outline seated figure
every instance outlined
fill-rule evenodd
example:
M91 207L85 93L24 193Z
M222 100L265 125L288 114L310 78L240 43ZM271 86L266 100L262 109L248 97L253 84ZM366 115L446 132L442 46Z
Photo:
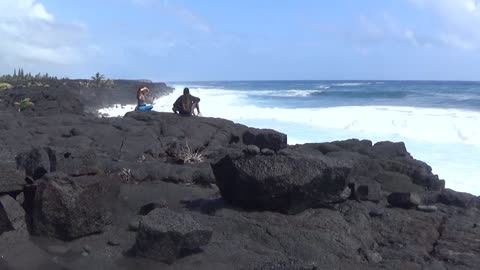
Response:
M194 96L190 94L189 89L190 88L185 88L182 95L177 99L173 105L172 109L175 114L179 114L185 116L190 116L195 115L195 109L197 109L197 115L200 115L200 111L199 106L200 98Z
M149 111L153 109L153 105L147 105L145 100L150 90L146 87L140 87L137 91L137 105L135 109L137 112L137 110L142 111Z

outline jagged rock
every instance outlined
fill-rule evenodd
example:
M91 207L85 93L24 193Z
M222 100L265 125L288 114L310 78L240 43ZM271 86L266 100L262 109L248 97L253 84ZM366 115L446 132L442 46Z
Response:
M30 151L18 154L16 157L17 168L21 168L25 170L25 175L34 180L40 179L44 174L57 171L62 172L72 176L93 175L100 173L100 169L98 168L96 155L94 150L80 150L80 149L58 152L49 147L34 147Z
M21 193L19 193L15 198L16 201L21 205L23 205L25 201L25 196L23 192Z
M215 178L212 171L211 167L207 164L206 163L204 168L198 168L198 170L192 173L192 183L193 183L200 186L206 187L210 187L215 184Z
M417 208L417 210L425 212L435 212L439 209L436 206L432 205L418 205Z
M377 252L367 252L366 257L369 262L374 263L380 263L383 259L381 255Z
M384 191L393 192L420 192L424 190L421 186L415 184L411 178L407 175L395 172L379 172L374 178L377 182L381 183L381 187Z
M417 168L411 175L412 178L414 183L416 184L427 188L427 190L434 191L441 191L446 188L445 187L445 181L441 179L436 175L432 175L432 168L424 163L425 165L428 169L422 168ZM423 163L424 162L417 161L415 162L419 163Z
M75 151L66 151L58 154L57 161L57 171L65 173L71 176L95 175L100 173L100 170L97 165L97 159L96 154L94 150L86 150L82 151L79 150Z
M73 178L63 173L52 173L46 175L43 179L38 182L34 200L32 220L32 227L35 234L39 235L55 237L64 240L68 240L95 233L101 232L109 220L108 202L114 199L118 191L118 184L114 181L104 176L85 176Z
M280 211L286 213L296 213L311 207L319 207L343 201L350 195L350 190L347 186L346 180L351 168L348 163L343 163L324 157L323 159L298 156L284 156L279 155L271 157L263 156L233 158L227 156L212 166L220 192L224 200L235 205L246 209Z
M355 163L354 169L350 177L355 179L358 178L366 178L370 182L374 180L380 183L383 191L392 192L410 192L439 191L443 189L445 182L432 173L432 168L423 162L416 160L408 154L403 143L381 142L372 146L370 141L348 140L329 143L315 144L310 144L291 146L280 152L291 155L296 152L305 155L307 154L313 156L324 155L346 161L348 160Z
M150 214L142 218L140 224L135 243L133 249L136 255L168 263L172 263L186 253L196 251L202 246L208 244L212 235L212 231L201 226L188 215L177 213L165 208L153 210Z
M9 195L5 195L0 197L0 234L4 232L11 231L15 231L22 232L27 234L27 229L25 217L25 212L18 202Z
M345 150L341 147L333 143L310 143L308 144L304 144L304 146L311 147L315 148L317 150L323 154L325 154L333 152L340 152Z
M349 186L354 188L352 192L357 200L367 201L378 202L382 199L381 188L380 184L376 182L372 182L368 183L355 183Z
M14 195L22 192L24 187L26 184L25 180L25 175L21 172L15 169L15 164L5 163L0 163L0 194L10 194Z
M91 246L87 245L84 245L82 248L84 252L86 252L90 254L92 251L92 250Z
M261 149L266 148L276 151L287 147L287 135L270 129L259 129L249 128L243 135L243 140L244 144L249 145L255 145Z
M360 249L359 253L363 255L367 260L368 262L376 264L380 263L383 259L380 253L369 250Z
M114 239L109 239L107 242L108 245L113 246L119 246L120 244L120 242L118 240Z
M440 194L438 198L438 202L448 205L451 205L464 208L471 207L475 207L476 205L476 197L473 195L467 193L457 192L453 190L449 189L444 189Z
M388 199L389 204L395 207L408 208L416 207L417 206L421 204L421 198L416 193L412 193L406 192L408 193L393 193L389 195L387 199Z
M42 177L49 172L54 172L56 169L56 162L55 151L48 147L42 149L38 147L33 147L30 151L21 153L17 155L15 159L17 165L17 169L24 169L26 177L36 180Z
M273 150L266 148L265 148L261 150L261 154L267 156L271 156L275 155L275 152Z
M384 215L384 213L383 209L375 208L377 209L373 209L369 211L369 215L372 217L380 217Z
M249 145L244 149L244 153L247 155L255 156L256 155L260 154L260 148L258 146L254 145Z
M433 251L435 258L447 263L447 269L449 269L451 265L462 265L464 269L477 269L480 264L479 247L480 231L472 227L472 220L477 220L480 215L480 211L478 209L474 208L458 214L453 217L445 218L440 227L441 231L441 235L437 241Z
M445 181L439 179L437 175L432 175L432 168L427 164L421 161L416 160L409 156L390 154L382 152L382 155L377 154L371 156L378 161L380 166L386 171L401 174L406 176L410 179L412 183L429 191L440 191L444 189L445 185ZM405 191L407 190L392 190L392 192L411 192L416 190ZM393 187L396 187L395 182L393 182ZM408 183L406 180L404 183ZM408 188L408 185L404 186Z
M441 192L437 191L428 191L420 193L422 203L425 205L433 205L437 203L438 201L439 196Z
M167 205L165 201L158 201L160 202L155 202L149 203L141 207L139 211L138 215L145 216L155 209L159 208L163 208L167 207Z
M336 141L329 143L318 144L317 149L325 153L339 151L345 151L356 152L364 154L370 154L372 150L372 141L368 140L348 139L350 140ZM339 149L335 147L339 147L341 149Z
M140 224L141 218L140 216L136 216L129 222L128 227L128 228L130 231L134 231L134 232L138 231Z
M402 142L387 142L383 141L385 142L379 142L373 145L373 150L372 152L374 156L383 158L388 157L388 158L403 157L407 157L411 158L410 154L407 150L405 144Z

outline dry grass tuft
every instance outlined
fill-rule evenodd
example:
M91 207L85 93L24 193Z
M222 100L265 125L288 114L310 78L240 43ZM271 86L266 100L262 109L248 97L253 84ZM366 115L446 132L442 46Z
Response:
M180 155L180 159L182 159L185 164L198 163L200 163L204 161L206 157L205 156L204 154L197 150L198 151L195 151L189 147L188 142L185 147L182 148L179 155Z
M131 183L133 179L132 174L130 169L123 168L118 174L122 180L123 183Z

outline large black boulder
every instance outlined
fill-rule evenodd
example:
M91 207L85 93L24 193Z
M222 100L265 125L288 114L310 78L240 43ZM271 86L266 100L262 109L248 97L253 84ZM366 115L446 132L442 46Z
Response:
M267 148L272 150L277 151L286 147L287 147L287 135L274 130L268 129L260 129L250 128L244 132L243 136L243 140L244 144L249 145L255 145L261 149Z
M160 261L171 264L181 257L193 252L199 251L199 248L209 243L212 234L211 230L202 226L195 221L192 217L185 214L180 214L166 208L157 208L152 211L146 216L142 218L140 222L135 244L133 250L136 255Z
M110 218L109 203L114 200L118 190L117 181L108 177L99 175L91 176L71 177L62 173L51 173L46 175L38 182L33 201L32 227L34 234L38 235L54 237L64 240L69 240L103 231L104 226L108 224Z
M367 181L375 181L381 184L381 190L388 192L408 192L439 191L443 190L445 186L445 181L432 173L432 168L424 162L414 159L408 152L405 147L404 143L384 142L380 142L372 145L371 141L351 139L344 141L337 141L329 143L310 144L291 146L281 151L283 153L301 153L302 155L319 156L326 156L341 160L354 162L354 167L349 178L354 182L358 179L370 179Z
M444 189L440 194L438 198L438 202L448 205L450 205L464 208L475 207L477 206L477 200L476 196L473 195L468 193L459 192L449 189Z
M413 158L407 150L405 144L402 142L393 142L385 141L383 142L379 142L373 145L372 150L372 155L377 157L384 158L391 158L400 157Z
M418 206L421 204L421 198L418 194L414 193L407 192L403 193L399 192L394 192L396 193L393 193L388 196L388 200L389 204L395 207L408 208L410 208Z
M64 151L56 155L56 171L63 172L71 176L95 175L100 173L97 163L97 155L93 149L84 150L80 150L76 149L75 151Z
M46 173L56 171L55 152L49 147L44 147L43 149L39 147L33 147L28 151L19 153L15 158L17 166L17 169L23 169L25 172L25 176L32 180L36 180L44 176Z
M245 209L278 211L286 213L296 213L312 207L321 207L333 203L344 201L350 194L347 184L347 178L352 166L347 162L340 162L325 157L321 158L305 157L298 155L287 156L276 155L274 156L242 156L238 157L226 156L218 162L212 165L213 170L223 199L232 204Z

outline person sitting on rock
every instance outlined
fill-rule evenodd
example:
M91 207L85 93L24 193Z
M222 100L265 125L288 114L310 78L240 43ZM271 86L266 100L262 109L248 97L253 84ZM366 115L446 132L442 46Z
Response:
M146 87L140 87L137 91L137 105L135 109L137 112L137 110L142 111L149 111L153 109L153 106L151 105L147 105L145 100L150 90Z
M177 99L173 105L172 109L175 114L179 114L184 116L188 116L195 115L195 111L194 113L195 107L197 110L197 115L200 115L200 111L199 106L200 98L194 96L190 94L189 88L185 88L182 95Z

